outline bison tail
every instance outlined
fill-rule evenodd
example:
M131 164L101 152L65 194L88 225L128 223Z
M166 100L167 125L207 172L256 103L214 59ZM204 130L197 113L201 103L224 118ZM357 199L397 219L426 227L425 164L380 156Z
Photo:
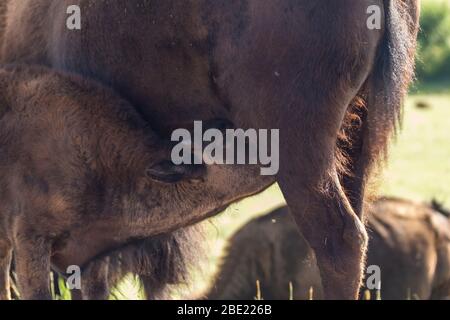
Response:
M386 154L388 143L391 137L395 135L401 122L403 102L414 76L415 55L418 24L415 20L415 14L418 1L414 0L399 1L389 0L384 0L385 14L385 30L384 37L380 46L376 63L371 79L371 86L368 98L368 112L367 125L369 129L369 136L375 161Z
M356 213L362 212L365 187L372 172L382 164L386 158L390 140L395 136L401 123L403 102L414 76L415 54L418 26L418 0L406 0L402 1L390 0L383 0L385 13L385 27L384 34L379 46L373 70L358 94L350 105L342 129L338 142L337 155L339 161L342 183Z

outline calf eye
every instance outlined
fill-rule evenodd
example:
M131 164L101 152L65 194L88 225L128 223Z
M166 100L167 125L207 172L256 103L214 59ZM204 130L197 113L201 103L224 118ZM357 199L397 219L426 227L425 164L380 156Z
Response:
M151 179L159 182L170 183L177 183L183 181L201 181L206 174L206 168L202 165L175 165L170 161L166 160L159 163L151 167L146 170L146 176Z

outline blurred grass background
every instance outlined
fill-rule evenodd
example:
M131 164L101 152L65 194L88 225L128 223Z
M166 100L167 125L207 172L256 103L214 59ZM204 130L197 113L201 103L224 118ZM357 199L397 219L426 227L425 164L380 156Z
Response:
M440 82L448 84L450 79L450 0L422 0L421 25L421 32L419 36L419 47L418 54L417 73L419 80L423 83L430 82L435 84Z
M450 0L422 0L422 15L421 22L422 28L419 38L417 73L417 80L405 105L405 116L402 130L392 147L390 160L384 173L380 178L380 194L397 196L420 201L428 201L435 198L450 207ZM200 266L192 274L192 283L187 287L177 288L175 298L198 296L205 290L217 268L227 238L248 221L285 203L279 188L275 186L261 194L233 205L220 215L203 223L205 230L205 258ZM115 294L115 298L126 299L138 299L142 298L134 280L130 278L125 280Z

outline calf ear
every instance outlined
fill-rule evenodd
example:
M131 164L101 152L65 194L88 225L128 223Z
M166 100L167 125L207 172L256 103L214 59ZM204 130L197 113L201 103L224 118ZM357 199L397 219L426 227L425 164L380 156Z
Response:
M202 181L206 174L206 170L205 166L201 165L176 165L169 161L163 161L147 169L146 173L147 177L151 179L159 182L170 183L175 183L183 181Z

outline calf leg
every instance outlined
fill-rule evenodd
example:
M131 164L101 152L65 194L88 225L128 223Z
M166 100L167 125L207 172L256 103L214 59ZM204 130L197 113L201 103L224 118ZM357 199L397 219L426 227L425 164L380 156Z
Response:
M0 240L0 300L11 300L10 275L10 269L12 257L12 247L9 241L5 240Z
M78 290L72 291L72 297L75 297L76 299L91 300L105 300L109 299L110 291L108 275L109 264L107 259L90 263L87 269L83 270L81 285L81 295L73 292Z
M99 262L95 264L90 268L88 277L83 277L82 284L83 299L88 300L107 300L110 294L110 290L108 280L108 263L104 262Z
M21 232L17 236L14 250L15 264L21 298L25 300L51 300L52 298L50 287L50 264L51 244L43 237L35 234L29 230Z
M138 275L141 280L146 300L163 300L168 298L167 291L167 285L165 282L157 281L154 276L142 275Z
M83 294L81 290L77 289L73 289L72 291L71 289L71 300L79 301L83 300Z

